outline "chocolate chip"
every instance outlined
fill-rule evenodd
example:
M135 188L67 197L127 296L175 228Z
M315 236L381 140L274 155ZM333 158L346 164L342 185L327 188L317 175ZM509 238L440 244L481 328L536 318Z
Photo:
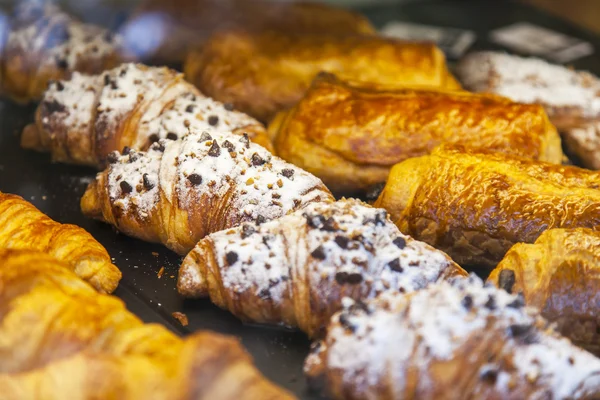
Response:
M158 134L153 134L149 136L149 140L150 144L152 144L157 142L161 139L160 138Z
M43 105L46 113L50 114L53 113L58 112L62 112L66 110L65 106L57 101L58 100L54 100L50 101L44 101Z
M399 258L397 258L388 263L389 268L394 271L399 272L403 272L403 267L402 269L401 263Z
M178 135L176 133L172 132L168 132L166 138L170 140L176 141L178 139Z
M116 90L120 88L118 86L116 82L117 81L112 80L114 81L111 81L110 85L112 90Z
M311 252L311 256L316 259L323 260L327 257L326 256L323 246L320 246Z
M163 152L165 151L165 145L163 141L159 141L159 142L154 143L151 148L156 151Z
M339 226L338 224L333 217L329 217L329 218L325 220L321 228L321 230L329 232L335 232L339 230Z
M363 278L361 274L360 273L356 273L338 272L335 276L336 281L340 284L358 284L362 282Z
M306 214L304 215L307 220L308 227L309 226L313 228L319 228L323 225L325 221L325 217L321 215L308 215Z
M490 310L494 310L496 307L496 301L494 296L490 294L488 298L488 299L484 305L484 306Z
M216 140L214 140L211 147L208 152L208 155L213 157L217 157L220 155L221 151L219 145L218 145Z
M237 253L236 253L232 251L226 253L226 260L228 264L230 266L234 264L238 261L238 257Z
M144 173L143 176L143 185L146 190L150 190L154 188L155 186L154 182L151 179L147 173Z
M511 336L516 337L521 337L526 335L530 333L533 327L531 324L514 324L509 326L509 329Z
M570 365L574 365L575 363L575 362L574 358L570 356L569 358L568 356L568 362Z
M109 43L113 41L114 37L113 33L109 31L107 31L104 35L103 37L104 41L109 42Z
M281 172L283 176L287 178L291 178L294 174L295 171L292 169L283 169Z
M249 137L247 133L244 133L242 137L240 138L240 142L244 144L247 149L250 148L250 142Z
M139 159L139 155L135 152L133 152L133 151L129 153L129 162L132 163L138 160Z
M484 381L493 385L496 381L498 376L498 372L494 369L488 368L480 374L480 378L483 382Z
M231 103L224 103L223 106L225 110L229 111L233 111L234 109L234 105Z
M349 239L347 237L341 236L336 236L334 240L337 245L341 248L346 250L349 243Z
M256 218L256 221L258 225L262 224L266 222L266 218L264 216L260 215Z
M262 241L265 246L270 250L271 248L269 244L269 240L272 238L269 236L263 236Z
M350 323L349 319L348 318L345 314L341 314L339 318L340 325L345 329L353 333L355 331L356 327Z
M266 162L258 153L254 153L251 158L252 164L252 165L256 166L260 166L266 163Z
M107 86L109 85L111 81L110 78L109 74L105 74L104 77L104 85Z
M132 192L133 188L129 183L125 181L121 181L120 183L120 187L123 193L128 194Z
M124 155L129 155L130 151L131 153L131 148L127 146L123 146L125 147L123 148L121 153Z
M500 272L498 280L498 286L503 289L509 293L512 293L513 287L515 283L515 275L514 271L506 269L505 269L501 271Z
M462 303L462 305L468 310L470 310L472 308L473 304L473 299L471 295L467 295L463 298Z
M121 69L119 75L120 77L124 77L127 73L127 69L126 68L122 68L124 69Z
M214 115L212 115L208 117L208 121L209 125L214 126L215 126L219 123L219 119L218 116Z
M204 133L203 131L200 138L200 142L202 142L212 140L212 138L210 134L208 132L204 131Z
M116 151L112 151L114 152L109 153L107 157L107 160L109 164L114 164L118 162L119 158L119 153Z
M524 297L523 297L522 293L519 293L515 299L511 302L507 304L507 307L513 308L517 308L518 309L524 307L525 305Z
M60 81L56 81L56 87L57 91L63 91L65 89L64 84Z
M231 152L235 151L235 147L232 143L227 140L225 140L222 144L223 147L227 148L229 152Z
M194 174L190 174L187 178L193 185L200 185L202 182L202 178L199 174L193 173Z
M57 57L56 62L56 64L58 68L64 70L68 69L68 62L64 59L58 59Z
M268 300L271 299L270 292L270 290L268 289L262 289L259 293L259 297L264 300Z
M356 314L360 312L363 312L370 316L371 312L371 311L365 303L359 299L360 300L355 300L355 302L350 306L349 310L352 314Z
M244 239L250 236L256 232L255 228L251 225L247 224L244 224L242 227L242 231L241 235L242 239Z
M382 182L376 184L372 186L366 191L365 195L365 199L369 202L376 201L379 197L384 188L385 188L386 182Z
M392 243L400 249L404 249L406 246L406 240L402 237L396 237L398 238L394 239Z
M384 225L386 221L387 217L387 211L383 210L382 210L378 212L375 217L375 225L379 226L380 225Z

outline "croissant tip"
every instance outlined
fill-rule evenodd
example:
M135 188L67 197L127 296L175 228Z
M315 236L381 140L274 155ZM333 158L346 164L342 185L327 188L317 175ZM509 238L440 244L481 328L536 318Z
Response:
M208 294L208 285L201 272L199 263L201 262L195 254L194 249L184 260L180 267L177 285L178 292L185 297L190 298L195 298L206 297Z

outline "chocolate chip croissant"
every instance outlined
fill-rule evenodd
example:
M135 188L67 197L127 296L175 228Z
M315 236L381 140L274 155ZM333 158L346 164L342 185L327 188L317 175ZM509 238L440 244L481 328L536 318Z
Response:
M458 89L459 85L448 70L443 52L431 44L406 42L374 36L344 35L317 35L270 32L249 33L238 31L215 34L202 48L189 54L184 67L186 78L196 85L202 92L220 101L232 103L242 111L263 121L269 121L277 112L292 106L300 99L316 75L322 71L333 73L345 79L384 84L454 89Z
M15 14L8 24L8 31L0 37L0 41L5 40L0 46L0 93L20 102L26 102L39 99L51 80L69 78L74 71L89 73L97 73L117 65L131 56L123 49L121 38L98 26L81 23L49 2L33 1L19 1Z
M568 152L587 168L600 169L600 79L588 72L573 70L564 66L550 64L542 59L534 58L524 58L506 54L490 52L478 52L466 56L459 64L457 71L466 88L478 92L493 92L513 99L518 102L540 104L545 108L552 122L561 133Z
M470 150L456 146L443 146L433 151L431 155L410 159L394 166L384 189L375 205L387 209L401 231L427 243L447 253L462 266L494 268L514 243L533 243L544 231L554 228L569 228L586 227L596 230L600 225L600 173L571 166L562 166L480 150Z
M600 318L599 314L600 304L596 297L600 287L600 233L586 228L576 229L552 229L545 232L532 244L519 243L513 246L489 277L488 281L512 293L522 293L527 304L541 309L544 317L556 323L559 331L576 343L595 353L600 353Z
M220 103L204 96L192 85L184 80L182 75L167 68L149 67L138 64L124 64L116 68L94 76L75 74L71 80L55 82L50 86L36 112L35 123L28 125L22 134L21 145L25 148L51 152L54 161L97 166L103 166L108 155L113 151L127 147L139 150L147 150L150 145L163 138L175 141L191 131L202 131L206 129L228 130L240 135L247 133L250 138L267 147L271 146L263 125L244 114L234 111L230 105Z
M188 297L210 296L212 301L244 320L261 323L278 324L300 328L310 336L317 336L332 314L341 307L342 298L369 299L385 291L408 292L420 289L433 282L466 273L445 254L402 234L389 219L385 210L370 207L357 200L342 200L334 203L316 203L276 220L259 225L247 224L212 234L200 241L185 259L180 269L178 283L178 291Z
M124 233L148 241L161 243L180 254L187 254L205 235L248 222L261 222L277 218L305 207L312 202L333 201L332 196L319 179L300 169L272 155L262 147L250 142L247 135L243 136L213 131L190 134L178 141L162 140L152 145L148 152L139 152L131 150L126 154L111 153L109 160L110 164L88 187L81 201L81 207L84 214L111 224Z
M458 278L451 282L441 282L419 291L405 295L387 296L366 304L349 300L344 302L344 309L331 319L326 338L314 345L305 365L305 372L314 385L320 385L335 399L446 399L450 400L469 399L591 399L600 397L600 360L556 334L534 308L523 308L523 299L490 286L485 286L474 276L468 279Z
M440 143L454 143L517 155L560 164L563 157L560 138L541 106L515 103L499 96L478 94L459 91L406 89L344 82L330 74L320 74L299 103L289 110L279 113L269 126L269 133L274 140L278 155L316 175L335 193L352 193L361 192L375 184L386 180L391 166L406 159L427 154Z
M112 264L110 256L101 244L82 228L68 224L61 224L52 220L41 212L34 206L19 196L0 192L0 249L6 248L35 250L48 254L69 265L78 276L89 283L98 291L104 293L111 293L116 289L121 278L121 273L117 267Z
M197 333L183 340L161 325L144 323L126 309L122 301L115 297L99 294L69 270L67 266L42 253L10 250L0 250L0 301L3 311L0 315L0 397L4 399L57 400L67 398L72 400L113 399L131 400L146 399L156 400L245 399L293 399L291 395L266 380L253 365L251 359L236 340L212 333Z

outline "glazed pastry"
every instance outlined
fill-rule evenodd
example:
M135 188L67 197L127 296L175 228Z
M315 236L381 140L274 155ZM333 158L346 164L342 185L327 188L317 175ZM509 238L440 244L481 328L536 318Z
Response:
M252 364L251 360L236 340L210 333L199 333L182 340L160 324L145 324L126 309L122 301L115 297L99 294L69 270L67 266L42 253L0 249L0 303L4 307L0 319L0 386L2 399L54 400L64 399L67 393L70 400L115 399L129 400L144 399L166 400L211 399L292 399L291 395L265 380Z
M471 54L461 61L457 70L461 80L468 89L478 92L494 92L520 102L540 104L544 106L552 122L562 134L569 153L574 154L586 168L600 169L600 79L587 72L573 70L564 66L554 65L538 58L523 58L500 53L481 52Z
M111 259L104 247L82 228L68 224L61 224L50 219L31 204L18 196L0 192L0 249L4 248L36 250L47 254L69 265L75 274L92 285L97 290L102 293L111 293L116 289L121 278L121 273L117 267L111 263Z
M157 14L161 15L160 28L164 30L158 46L150 49L138 48L140 57L152 60L154 64L181 64L190 50L202 46L212 33L225 29L238 28L250 31L271 30L286 32L325 34L377 33L375 29L365 17L348 10L323 4L296 1L292 2L284 2L268 0L228 0L226 4L221 0L145 0L137 7L122 29L127 39L131 39L134 48L136 44L136 35L128 35L128 31L144 33L144 30L156 29L156 24L151 23Z
M375 184L386 180L391 166L406 159L426 154L441 143L455 143L518 155L560 164L563 156L560 139L541 106L514 103L507 99L492 95L482 95L460 92L371 87L345 83L330 74L320 74L300 102L290 110L279 113L269 127L269 133L274 139L278 155L316 175L335 193L350 193L361 192Z
M340 308L342 298L369 299L384 291L408 292L420 289L433 282L466 273L445 254L402 234L389 219L385 210L370 207L357 200L343 200L334 203L312 204L292 214L261 225L247 224L212 234L200 241L185 259L179 272L178 291L188 297L210 296L212 301L246 321L298 327L312 337L317 336L332 314Z
M212 37L201 50L190 52L185 65L186 77L208 95L218 100L231 103L241 110L263 121L269 121L277 112L292 106L299 101L317 74L322 71L333 73L344 79L384 84L458 89L459 85L448 71L443 53L432 44L413 43L373 36L300 35L271 32L256 33L226 32Z
M509 292L522 293L527 304L541 309L544 317L556 323L559 331L576 343L596 353L600 352L600 320L598 314L599 304L596 298L600 282L600 233L590 229L581 228L577 229L552 229L545 232L532 244L519 243L513 246L487 280Z
M111 164L88 187L81 202L81 208L85 215L107 222L126 234L151 242L159 242L176 252L183 255L190 251L203 237L211 233L249 222L262 222L280 217L304 207L313 202L332 201L332 196L319 179L300 169L272 155L262 147L250 142L247 137L213 131L200 134L190 134L179 141L161 140L156 143L145 153L132 150L126 154L112 153L110 157Z
M192 85L184 80L182 75L170 69L131 64L126 64L96 76L76 74L68 81L55 82L50 86L37 110L35 122L26 127L21 138L21 144L24 148L51 152L54 161L97 166L103 166L108 155L115 150L121 150L126 147L146 151L151 144L163 138L175 140L192 131L202 131L208 129L228 130L240 135L247 133L250 138L270 149L271 145L263 125L242 113L233 111L230 105L222 104L204 96Z
M81 23L49 2L43 2L35 1L20 1L14 16L9 23L8 32L0 36L0 92L20 102L26 102L39 99L51 80L69 78L74 71L89 73L97 73L117 65L130 57L123 48L120 36L114 35L102 28L94 25Z
M533 243L546 229L587 227L595 229L600 223L600 173L571 166L564 166L538 162L491 152L469 150L459 147L442 146L434 151L431 155L410 159L394 166L384 189L375 205L387 209L402 232L427 243L447 253L460 265L494 268L513 244L520 242Z
M535 308L524 308L522 298L483 284L477 277L473 276L440 283L407 295L386 296L367 304L344 299L344 309L332 318L326 338L314 345L305 365L305 371L315 386L321 384L334 399L360 400L365 399L505 399L510 400L533 399L591 399L600 397L600 360L551 330Z

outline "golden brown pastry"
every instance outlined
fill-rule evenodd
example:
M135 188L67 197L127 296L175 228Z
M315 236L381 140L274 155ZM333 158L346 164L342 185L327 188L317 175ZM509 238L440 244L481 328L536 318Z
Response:
M560 139L541 106L515 103L499 96L474 94L456 91L399 89L380 87L367 87L343 82L331 74L320 74L302 99L292 109L279 113L269 126L269 133L273 139L279 156L319 177L335 193L353 193L363 191L374 184L385 181L393 165L406 159L427 154L440 143L455 143L507 153L560 164L563 157Z
M188 80L193 83L204 93L220 101L232 103L239 109L263 121L269 121L277 112L292 106L301 98L315 76L322 71L333 73L344 79L383 84L430 87L435 88L458 89L459 85L448 71L443 53L432 44L406 42L374 36L351 35L347 36L295 34L285 34L274 32L248 33L233 31L214 35L201 50L190 53L185 64L185 73Z
M511 293L522 293L527 304L540 309L544 317L556 323L559 331L576 343L596 353L600 352L600 316L598 312L600 305L597 298L600 286L600 233L586 228L576 229L552 229L545 232L532 244L519 243L513 246L487 280Z
M247 115L234 111L230 105L219 103L203 95L192 85L184 80L182 75L167 68L152 67L136 64L124 64L99 75L89 76L75 73L71 80L52 83L46 92L36 112L35 122L25 127L21 140L22 147L42 151L50 151L54 161L103 167L109 154L116 150L120 151L126 147L139 150L147 150L151 144L163 138L177 140L191 131L203 131L209 129L228 130L240 135L245 133L254 141L270 149L271 145L263 125Z
M389 219L385 210L373 208L353 199L329 203L315 203L284 217L259 225L247 224L212 234L200 241L185 259L179 271L178 291L188 297L209 296L217 305L230 311L239 318L247 321L298 327L312 337L317 336L330 318L341 306L344 297L366 300L386 291L409 292L420 289L431 283L466 273L445 254L402 234Z
M46 253L71 266L72 270L82 279L88 282L97 290L102 293L112 293L116 288L121 278L121 273L117 267L111 263L111 259L104 247L82 228L68 224L61 224L50 219L31 204L18 196L0 192L0 248L25 249L34 250Z
M475 399L505 400L540 399L554 400L565 399L595 399L600 397L600 360L554 332L535 308L523 307L523 299L484 284L473 275L469 279L459 278L451 282L444 281L407 295L386 296L367 303L346 301L343 310L332 318L326 338L315 344L305 364L305 371L313 384L320 385L335 399L353 400L380 399L443 399L452 400Z
M139 152L132 150L127 154L113 153L110 159L111 163L88 187L81 202L81 208L85 215L107 222L126 234L148 241L161 243L176 252L183 255L190 251L205 235L248 222L263 222L274 219L303 208L312 202L333 201L331 194L318 178L272 155L262 147L249 141L247 136L239 136L224 132L213 131L200 133L192 133L177 141L161 140L153 145L148 152Z
M600 225L600 173L571 166L555 165L497 153L469 150L459 147L442 146L434 151L431 155L410 159L394 166L384 189L375 205L387 209L402 232L427 243L447 253L462 266L495 267L512 245L519 242L532 243L547 229L587 227L594 229Z
M327 5L302 1L241 0L157 0L145 0L139 5L125 24L122 31L127 40L143 59L150 59L155 64L182 64L188 52L194 48L202 46L213 33L226 29L242 29L250 31L273 30L284 32L327 34L375 33L376 31L366 18L348 10ZM139 35L153 35L157 29L161 32L158 43L148 47L139 47Z
M122 301L115 297L99 294L70 271L68 267L45 254L26 251L0 250L0 302L2 309L0 316L0 397L4 399L50 400L118 399L125 400L150 399L162 400L213 399L292 399L291 395L265 380L252 364L250 358L236 340L210 333L198 333L183 341L161 325L145 324L126 309Z
M510 98L518 102L540 104L545 108L552 122L561 133L569 154L574 155L583 166L594 169L600 169L600 79L588 72L573 70L564 66L554 65L537 58L527 58L492 52L478 52L466 56L460 63L457 69L459 75L466 88L478 92L493 92Z
M117 65L123 60L131 58L123 48L120 36L112 34L103 28L94 25L81 23L49 2L20 0L14 15L9 24L8 32L0 37L0 93L20 102L26 102L39 99L51 80L69 78L74 71L89 73L97 73Z

